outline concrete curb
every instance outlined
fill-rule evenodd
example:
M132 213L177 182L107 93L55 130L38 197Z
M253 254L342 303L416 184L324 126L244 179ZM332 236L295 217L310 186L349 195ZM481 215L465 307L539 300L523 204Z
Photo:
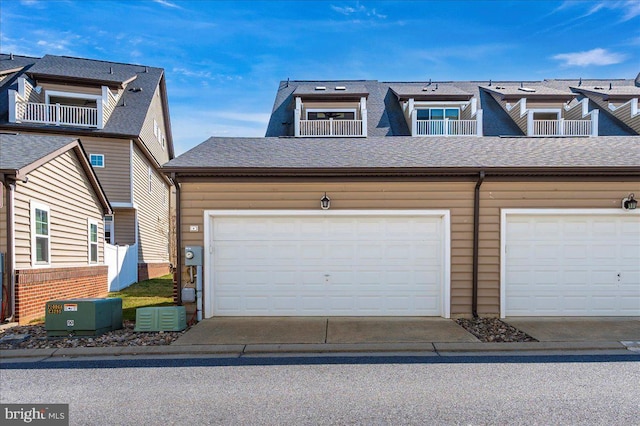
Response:
M227 355L240 357L244 355L323 354L347 354L378 353L382 354L397 353L425 356L433 356L464 353L475 354L485 353L506 354L567 351L616 351L622 353L636 354L628 346L618 341L602 342L538 342L492 343L473 342L465 343L428 343L380 343L338 344L274 344L198 345L136 346L114 347L92 347L0 350L0 359L41 358L112 357L122 356L181 355L203 356L208 355Z

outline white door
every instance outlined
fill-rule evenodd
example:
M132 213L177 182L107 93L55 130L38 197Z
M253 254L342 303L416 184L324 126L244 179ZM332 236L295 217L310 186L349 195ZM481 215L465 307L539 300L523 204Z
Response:
M640 216L633 214L507 214L503 250L504 261L502 311L503 316L640 316Z
M445 235L442 216L386 216L274 215L264 216L214 216L210 217L211 272L207 290L212 309L206 316L228 316L438 316L443 315L443 292L445 256L444 243Z

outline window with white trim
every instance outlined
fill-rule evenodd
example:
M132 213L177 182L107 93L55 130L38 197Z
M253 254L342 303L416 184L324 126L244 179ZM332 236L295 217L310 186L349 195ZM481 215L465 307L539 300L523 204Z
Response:
M88 220L88 243L89 263L98 263L98 225L96 221Z
M159 129L157 121L154 118L153 123L153 132L155 137L159 136L158 135L158 131Z
M451 120L459 120L460 114L460 110L457 108L421 108L417 110L417 120L444 120L445 118Z
M32 250L32 265L50 265L50 210L48 206L34 202L31 202L31 228Z
M105 242L109 244L114 244L114 219L113 215L106 215L104 218L104 234Z
M90 162L93 167L98 167L100 168L104 167L104 155L102 154L90 154Z

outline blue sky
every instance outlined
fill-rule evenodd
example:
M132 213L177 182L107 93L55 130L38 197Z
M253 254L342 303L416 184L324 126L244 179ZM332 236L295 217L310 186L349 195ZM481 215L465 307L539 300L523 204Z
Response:
M176 154L182 153L211 136L263 136L279 81L288 79L375 79L383 81L448 80L537 80L548 78L634 78L640 71L640 0L566 1L412 1L393 2L355 1L216 1L142 0L136 1L0 0L0 49L5 53L38 56L46 54L64 55L155 66L165 68Z

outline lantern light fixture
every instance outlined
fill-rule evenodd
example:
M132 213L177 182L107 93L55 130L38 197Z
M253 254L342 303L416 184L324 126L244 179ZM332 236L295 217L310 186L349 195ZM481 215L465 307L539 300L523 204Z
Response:
M638 202L635 198L635 194L634 193L630 193L628 197L622 199L622 208L625 210L635 210L637 207Z
M330 207L330 199L325 192L323 196L320 200L320 204L322 209L324 210L328 210Z

